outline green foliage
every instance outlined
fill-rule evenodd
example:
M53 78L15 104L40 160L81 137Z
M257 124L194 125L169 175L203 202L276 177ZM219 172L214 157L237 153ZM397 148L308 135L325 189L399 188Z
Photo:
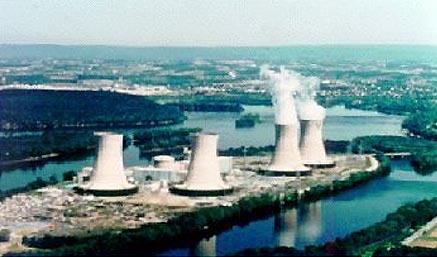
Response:
M162 153L168 154L169 153L178 155L182 155L182 151L183 147L191 145L192 140L192 134L202 131L200 128L187 128L175 129L168 128L164 129L152 129L134 133L134 145L140 148L140 155L143 157L148 157Z
M419 135L426 139L437 141L437 107L433 105L432 109L431 107L426 110L416 112L410 116L403 122L402 127L406 129L410 132L416 135Z
M95 137L91 131L76 132L68 131L45 131L40 135L24 135L16 136L0 137L0 161L5 161L20 160L31 157L37 157L48 154L55 153L67 156L82 154L89 152L97 147L97 137Z
M414 204L410 203L399 207L395 212L388 214L384 220L361 230L352 233L342 238L337 238L336 240L328 242L320 246L311 245L306 247L304 251L299 251L292 247L261 248L249 249L244 250L235 254L235 256L338 256L373 256L391 256L435 256L437 253L436 249L431 249L415 247L408 247L400 245L399 242L409 235L407 231L411 228L415 229L427 223L437 215L437 198L420 201ZM370 251L368 246L372 246Z
M96 232L85 236L65 237L46 235L42 237L27 237L22 240L26 245L42 249L50 249L49 253L55 256L76 255L101 255L132 254L147 251L151 253L173 247L185 246L190 242L219 233L235 225L244 225L251 221L279 212L283 206L294 207L298 204L298 195L294 188L286 188L285 192L280 193L271 191L259 195L243 197L236 203L231 206L218 206L198 209L191 212L180 213L166 223L146 225L138 229L126 229L118 232L112 231ZM321 186L313 187L302 196L302 201L313 201L325 197L352 186L389 173L390 167L388 159L384 156L378 156L381 164L376 172L364 172L370 175L362 175L351 176L351 182L341 187ZM46 250L37 250L33 252L19 254L23 256L38 254Z
M354 139L351 144L352 152L357 153L377 153L384 152L382 153L397 152L410 152L412 155L411 162L416 171L425 174L434 171L437 166L437 142L417 138L397 136L367 136L363 137L359 137Z
M220 155L231 156L257 156L271 154L274 150L274 145L269 145L265 146L256 147L252 146L247 147L243 146L235 148L229 148L225 150L220 150L219 153ZM351 141L341 140L325 140L324 142L327 153L331 154L346 153L348 152L348 148Z
M1 90L0 95L0 124L2 130L16 131L25 130L62 129L81 128L98 129L136 127L150 127L160 125L167 125L181 122L185 118L182 112L178 108L165 105L160 105L141 96L137 96L100 91L89 91L85 92L77 91L24 90Z

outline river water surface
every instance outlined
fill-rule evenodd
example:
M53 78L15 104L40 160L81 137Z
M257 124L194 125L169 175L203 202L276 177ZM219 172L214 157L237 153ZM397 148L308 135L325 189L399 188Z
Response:
M235 120L242 114L236 113L225 113L195 112L187 114L188 118L184 123L175 127L181 127L194 128L199 127L208 132L215 132L219 134L219 148L224 149L231 147L248 146L262 146L274 144L274 114L271 106L244 106L246 113L256 113L260 114L261 121L253 128L235 129ZM377 112L346 109L343 107L338 106L327 109L327 116L324 128L324 138L334 140L350 140L357 136L372 135L401 135L401 125L403 118L402 116L385 115ZM94 157L89 157L80 160L59 162L55 161L51 161L42 166L31 168L21 168L0 172L0 190L7 190L24 186L39 177L47 181L50 176L54 176L61 181L63 173L72 170L79 171L85 166L93 165ZM139 158L139 149L131 145L124 152L124 160L125 166L130 166L142 164L147 164L148 160ZM127 131L126 134L131 134L131 131Z

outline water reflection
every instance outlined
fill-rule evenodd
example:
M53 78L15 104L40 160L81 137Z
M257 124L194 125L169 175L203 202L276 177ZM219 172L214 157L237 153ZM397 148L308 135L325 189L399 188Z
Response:
M199 257L208 256L216 256L216 236L213 236L213 237L206 239L201 240L192 250L190 255L193 256L201 256Z
M274 221L274 231L277 235L277 246L285 246L294 247L296 243L297 231L297 209L293 209L285 212L282 212L276 215Z
M305 245L307 241L308 242L312 242L316 241L321 236L322 228L322 205L320 201L316 202L307 204L301 206L298 210L299 210L298 215L299 220L298 223L299 233L302 240Z
M274 221L274 229L276 236L276 245L280 246L299 247L318 240L322 234L322 206L321 202L315 202L301 205L296 209L291 209L276 215Z

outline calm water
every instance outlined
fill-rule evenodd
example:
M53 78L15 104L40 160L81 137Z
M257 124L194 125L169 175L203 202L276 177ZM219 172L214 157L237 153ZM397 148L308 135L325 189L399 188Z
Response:
M235 129L235 120L241 115L237 113L188 113L188 120L181 126L188 127L201 127L205 131L214 132L219 133L219 148L239 147L243 145L248 146L262 146L274 144L274 113L272 107L264 106L245 106L245 113L259 113L262 123L256 124L254 128ZM401 116L387 115L371 111L351 110L338 106L327 109L327 116L324 127L324 138L334 140L350 140L358 136L373 135L401 135L401 124L404 117Z
M422 176L415 173L407 161L395 161L392 165L394 170L389 177L378 179L359 187L342 193L336 196L314 203L303 205L296 209L285 211L275 216L251 223L244 227L235 227L214 237L197 242L192 242L193 247L166 251L162 255L226 255L250 247L271 247L281 245L300 247L311 244L319 244L345 235L383 219L387 213L391 212L404 203L432 197L437 195L437 174ZM234 121L241 114L229 113L188 113L189 119L181 127L201 127L205 131L220 133L219 148L246 146L261 146L273 144L274 134L273 124L274 118L272 108L260 106L246 106L246 112L259 113L262 121L253 128L243 129L235 129ZM343 107L334 107L327 110L327 116L324 128L324 138L335 140L349 140L357 136L372 135L402 135L400 127L403 117L386 115L375 112L352 110L348 110ZM33 169L17 169L0 173L0 190L6 190L22 186L40 177L47 179L54 174L60 180L64 172L71 170L79 170L85 166L92 165L95 157L90 157L82 160L63 162L51 162L43 166ZM129 166L148 163L148 160L140 159L138 148L131 146L124 151L124 165Z
M258 113L261 117L261 123L257 124L254 128L235 129L235 120L241 115L237 113L188 113L188 120L182 125L178 125L178 127L199 127L206 131L219 133L219 147L223 149L231 147L248 146L262 146L274 144L274 115L272 107L262 106L245 106L245 113ZM400 127L403 117L399 116L386 115L376 112L356 110L350 110L338 106L327 109L327 116L324 128L324 134L327 139L338 140L349 140L359 136L379 134L388 135L400 135L401 131ZM86 166L92 165L95 157L90 157L82 160L62 162L50 162L46 165L34 168L16 169L4 172L0 172L0 190L7 190L23 186L33 181L38 177L46 180L53 175L61 181L63 173L72 170L79 170ZM124 151L124 160L125 166L130 166L148 163L148 160L140 159L139 155L139 151L135 146L131 146ZM125 132L131 134L131 130Z
M389 213L394 211L403 204L437 196L437 173L426 176L419 175L414 172L408 161L393 161L392 165L393 171L388 177L377 179L359 187L343 192L338 195L313 203L300 206L299 208L285 211L275 216L251 223L243 227L235 227L211 238L197 242L193 242L193 247L189 248L175 249L160 253L164 255L180 256L199 255L228 255L244 249L258 247L293 246L299 248L312 244L321 244L325 242L345 235L368 226L383 219Z
M219 147L223 149L231 147L248 146L262 146L274 144L274 115L272 107L260 106L245 106L245 113L259 113L262 121L253 128L235 129L235 120L241 115L237 113L188 113L188 120L182 125L178 125L178 127L199 127L206 131L219 133ZM324 128L324 135L327 139L338 140L349 140L355 137L359 136L379 134L388 135L400 135L401 131L400 127L403 117L399 116L384 115L376 112L356 110L350 110L338 106L327 109L327 116ZM53 175L61 181L63 173L72 170L79 170L86 166L92 165L95 157L90 157L83 160L62 162L51 162L41 167L21 169L16 169L4 172L0 172L0 190L7 190L18 187L24 186L38 177L46 180ZM130 166L149 163L148 161L139 157L139 151L135 146L131 146L124 151L124 160L125 166ZM132 134L130 130L125 133Z

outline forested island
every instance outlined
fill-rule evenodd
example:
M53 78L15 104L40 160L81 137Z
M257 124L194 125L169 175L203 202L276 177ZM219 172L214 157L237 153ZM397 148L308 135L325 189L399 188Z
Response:
M408 152L412 154L411 158L411 162L416 171L423 173L433 172L437 166L437 142L422 139L398 136L366 136L364 137L359 137L354 139L351 144L351 150L355 153L381 153L400 152Z
M2 90L0 93L0 128L4 131L37 131L47 129L104 129L150 127L181 123L185 118L182 111L176 107L163 104L158 104L153 101L141 96L137 96L101 91L67 91L45 90Z

